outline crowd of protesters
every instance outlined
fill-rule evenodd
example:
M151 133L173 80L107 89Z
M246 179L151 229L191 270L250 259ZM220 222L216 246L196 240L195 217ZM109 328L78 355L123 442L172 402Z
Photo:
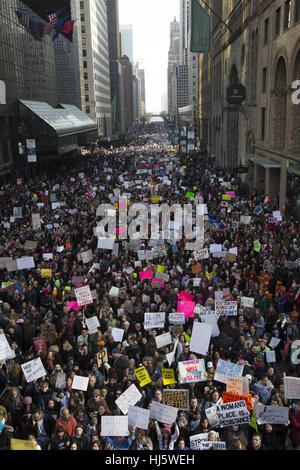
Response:
M250 191L236 171L217 170L204 152L199 150L184 154L168 152L162 143L168 141L167 135L156 135L144 139L144 144L108 151L104 155L86 154L77 168L63 171L54 178L40 176L31 181L3 185L0 192L1 225L0 230L1 258L15 260L25 256L34 256L35 268L13 271L1 264L0 319L0 334L4 334L15 356L0 363L0 449L10 449L11 438L36 442L37 450L190 450L190 436L206 432L210 441L225 441L228 450L267 450L300 449L300 400L285 399L283 374L300 378L298 360L291 361L291 344L300 337L299 221L282 213L282 220L270 222L273 211L278 211L278 197ZM213 243L222 245L225 251L236 246L238 250L235 262L211 255L196 263L192 251L185 250L185 239L172 244L165 240L158 242L166 248L166 255L152 260L142 260L137 268L137 249L119 239L118 253L98 247L94 229L99 221L95 208L102 203L111 204L115 188L130 195L130 204L141 202L151 203L151 196L160 195L160 203L185 205L187 191L193 192L206 204L210 218L205 224L204 248ZM243 375L247 376L254 403L289 407L289 421L285 424L244 425L212 428L204 411L219 402L226 385L213 379L219 359L244 365ZM179 410L177 421L170 426L150 419L147 431L131 425L125 437L102 436L101 416L123 414L114 401L133 383L143 396L136 406L149 409L153 401L163 402L163 389L189 389L189 410ZM218 318L219 335L211 338L208 354L203 357L189 350L194 321L201 321L197 314L192 318L187 318L181 332L174 331L174 326L168 322L168 314L177 311L178 294L182 290L192 294L197 304L214 308L215 292L226 288L230 299L238 301L238 315ZM179 381L178 362L202 357L205 361L207 376L205 381L186 385ZM75 298L73 277L81 277L95 294L93 303L79 309L67 307ZM20 366L40 356L47 375L28 383ZM159 288L148 279L141 280L138 273L144 269L156 271L156 265L165 265L169 279ZM161 370L168 363L166 356L172 349L176 338L178 343L171 367L175 372L176 384L164 386ZM144 312L167 312L164 328L145 329ZM55 335L46 341L46 350L36 350L33 339L40 337L43 325L54 325ZM268 363L265 355L272 337L280 339L276 351L276 363ZM135 368L144 365L152 382L141 388L135 374ZM88 389L83 391L72 389L74 375L89 377ZM155 336L171 332L173 344L157 350ZM222 204L223 184L236 194L227 208ZM98 332L90 334L85 320L94 316L99 320ZM125 330L122 342L115 342L111 332L114 327ZM94 258L85 264L78 255L91 249ZM253 308L240 306L242 296L255 299ZM32 213L40 213L41 228L33 227ZM24 248L27 240L38 242L33 252ZM22 216L11 219L14 207L22 207ZM52 269L52 277L46 279L40 274L42 269ZM120 289L118 297L111 297L109 293L112 285ZM150 240L144 239L138 249L151 249ZM66 378L65 386L57 384L57 375L63 373ZM262 396L254 387L258 383L269 390ZM54 193L60 205L53 210L50 195ZM249 224L239 222L241 216L252 216ZM202 270L194 275L192 268L197 263ZM198 287L191 280L196 277L202 279ZM255 240L260 241L260 251L254 249ZM106 360L99 361L100 351L105 353ZM136 172L147 168L148 174Z

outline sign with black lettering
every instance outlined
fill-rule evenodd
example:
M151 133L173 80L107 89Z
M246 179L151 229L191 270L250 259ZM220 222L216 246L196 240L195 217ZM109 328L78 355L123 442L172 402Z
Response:
M224 427L228 426L246 424L250 422L250 415L248 411L246 403L244 400L223 404L216 405L216 410L220 423L220 427Z
M169 406L170 406L184 410L188 410L189 408L189 392L188 390L180 389L174 389L170 390L164 389L163 392L163 403Z

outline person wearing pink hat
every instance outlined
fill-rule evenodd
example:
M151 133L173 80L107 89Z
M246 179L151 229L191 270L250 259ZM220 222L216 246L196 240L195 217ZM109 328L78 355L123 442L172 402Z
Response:
M177 423L175 423L175 430L174 434L171 434L172 426L170 425L165 424L164 423L162 431L156 420L155 421L155 428L159 445L159 450L172 450L174 449L174 445L177 440L179 436L179 429Z

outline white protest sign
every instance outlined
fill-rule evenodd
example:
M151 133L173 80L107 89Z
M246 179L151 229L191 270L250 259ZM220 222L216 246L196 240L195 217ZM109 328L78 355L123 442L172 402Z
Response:
M194 252L194 258L197 262L198 261L209 258L209 252L207 248L197 251Z
M53 253L43 253L42 255L43 259L47 261L48 260L54 259L53 258Z
M172 324L185 324L185 313L183 312L172 312L174 313L169 313L169 323Z
M16 260L17 264L18 270L29 269L33 268L35 267L34 258L32 257L22 257Z
M251 220L251 216L240 216L240 223L246 224L246 225L250 224Z
M276 361L276 356L275 351L267 351L265 352L266 356L266 362L269 363L275 363Z
M91 292L89 285L87 285L77 288L74 289L75 294L78 305L79 306L83 306L88 305L93 303L93 300Z
M212 337L216 337L220 335L220 332L218 324L218 317L213 313L208 313L210 314L201 315L200 313L200 318L202 323L208 323L212 328L211 335Z
M245 424L250 422L250 416L246 404L244 400L239 401L221 404L216 404L216 409L219 419L220 427L224 427L228 426Z
M191 436L190 437L190 449L193 450L200 450L200 446L201 442L209 441L208 440L208 433L202 433ZM219 437L219 433L215 433L217 434L217 437Z
M208 350L211 337L212 330L212 326L208 323L193 322L193 328L191 338L190 347L190 351L203 355L207 355Z
M124 329L120 329L120 328L113 327L112 330L111 335L113 336L114 340L114 342L122 342L124 333Z
M102 436L127 436L128 434L128 416L101 416L101 432Z
M224 301L226 302L220 301L215 301L215 313L219 315L234 316L238 315L237 314L237 301ZM223 291L221 291L222 296L223 298Z
M222 250L222 245L220 244L210 244L210 248L209 246L210 253L212 253L221 252Z
M114 286L112 286L109 292L109 296L112 297L118 297L119 293L119 288L118 288Z
M241 299L241 306L247 307L249 308L253 308L254 304L254 298L253 298L242 296Z
M289 419L289 408L282 406L271 406L255 405L255 414L258 425L265 424L287 424Z
M212 406L212 407L205 409L205 413L210 425L213 427L219 427L220 421L219 423L219 418L217 412L216 406Z
M56 385L55 383L56 388L65 388L66 386L66 374L64 373L60 373L56 375Z
M123 392L115 402L124 415L128 414L128 409L136 404L142 397L142 395L134 384L132 384L128 389Z
M284 382L285 398L288 399L300 399L300 378L296 377L292 377L284 376Z
M27 383L29 383L42 377L47 375L40 357L37 358L23 364L21 364L21 367L25 377Z
M222 450L222 451L226 450L226 442L224 441L201 441L199 446L199 450L209 450L212 446L217 447L218 450Z
M72 389L84 391L86 391L88 387L89 379L90 378L86 377L75 375L73 379L72 385Z
M164 327L165 317L165 312L145 312L144 317L144 325L145 329L159 328L163 328Z
M179 373L179 377L180 383L188 383L206 381L205 363L203 359L192 359L194 360L184 361L178 362Z
M110 238L103 238L99 237L98 240L97 248L99 249L100 248L109 250L113 250L114 246L114 239Z
M227 377L242 377L243 370L244 366L233 363L229 361L225 361L221 359L219 359L217 365L216 374L215 372L214 380L227 384Z
M269 342L269 347L274 348L276 348L279 344L281 340L279 339L281 338L272 337L270 343Z
M93 254L91 249L89 250L81 253L81 259L84 264L89 263L93 258Z
M132 406L128 406L128 425L135 426L140 429L148 430L149 421L150 415L150 410L149 410L142 408Z
M169 332L155 337L156 345L157 349L159 349L172 343L172 339L170 334Z
M94 317L86 318L85 320L89 333L93 334L98 332L98 327L100 327L100 324L97 316L92 316Z
M15 352L11 349L6 337L4 333L2 334L0 334L0 361L1 363L7 359L11 359L15 357Z
M151 418L158 421L162 423L171 425L176 421L178 412L178 408L172 407L162 404L158 402L152 401L151 405L150 418Z

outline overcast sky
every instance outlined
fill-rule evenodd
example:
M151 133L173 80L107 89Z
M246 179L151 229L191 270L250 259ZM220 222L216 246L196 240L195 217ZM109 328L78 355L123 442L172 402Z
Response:
M174 21L174 16L179 22L179 0L119 0L119 21L121 25L132 24L133 28L133 55L135 60L144 59L146 95L146 112L161 112L161 102L163 93L167 91L167 69L168 53L170 37L170 22Z

